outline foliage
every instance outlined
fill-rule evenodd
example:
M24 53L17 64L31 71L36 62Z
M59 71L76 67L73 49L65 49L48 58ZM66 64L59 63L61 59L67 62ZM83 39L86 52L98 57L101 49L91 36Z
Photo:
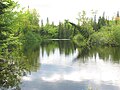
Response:
M73 37L74 35L74 28L69 22L69 20L65 20L63 23L59 22L58 29L58 38L60 39L64 38L62 39L69 39Z
M36 10L34 9L32 10L28 8L27 10L23 9L19 11L17 9L17 11L14 9L18 8L19 5L15 2L11 0L3 0L1 1L0 2L0 8L1 12L0 17L0 44L6 49L7 48L11 49L12 47L16 48L16 45L21 45L22 43L22 39L27 39L24 41L28 41L28 39L31 41L35 41L33 42L40 40L40 36L37 34L39 30L39 16ZM4 49L0 49L3 50L4 50Z
M1 90L3 87L3 90L5 89L5 90L14 88L15 90L19 90L20 88L19 89L19 85L21 82L21 77L25 76L28 73L30 73L30 71L36 71L40 64L39 63L39 58L38 60L39 54L39 44L36 45L27 43L28 44L24 44L24 46L18 46L17 48L13 48L12 51L11 51L7 49L3 50L5 51L1 53L0 56L0 78L1 76L0 81L0 86Z
M120 47L120 25L116 25L118 26L113 27L113 33L114 39L116 43L116 45L119 45Z
M23 44L25 45L26 42L28 44L33 43L31 44L38 42L38 40L41 40L40 37L39 33L38 35L39 29L39 16L36 10L35 9L31 10L28 8L27 10L23 9L19 11L18 9L16 12L16 7L17 9L19 5L15 2L12 0L1 0L0 3L0 78L1 76L0 83L0 88L7 89L11 88L16 87L17 90L19 89L19 84L21 80L21 76L25 75L27 70L28 73L29 71L34 64L36 62L32 63L33 62L29 59L28 61L27 56L27 54L25 57L25 54L21 52L23 48L24 50L25 48L25 46L21 45ZM37 50L39 50L38 48ZM37 55L39 55L38 53ZM33 64L30 64L31 63Z
M52 24L47 23L46 25L41 27L40 32L40 36L41 34L42 38L47 39L57 38L58 34L58 31L56 26ZM48 19L47 18L47 20L48 20Z
M14 17L12 17L16 14L15 13L13 10L17 5L14 1L10 0L3 0L1 1L0 2L0 40L3 41L7 40L8 38L13 37L13 31L11 27L11 25L13 21Z
M43 24L43 20L41 20L41 22L40 35L45 39L56 39L54 38L63 39L69 39L73 37L73 30L74 32L73 28L74 29L71 24L70 24L68 20L65 20L63 23L61 22L60 21L58 26L54 25L54 23L50 24L49 22L49 18L47 18L47 22L45 26Z
M80 34L78 34L74 36L73 40L75 43L76 44L78 45L76 46L82 47L86 46L86 43L87 45L85 38Z
M29 31L30 32L25 32L27 33L19 38L22 40L20 40L23 44L27 43L32 44L30 43L35 43L41 41L41 37L37 34L35 32Z
M111 26L106 26L101 28L99 32L94 32L96 33L92 34L89 40L90 43L92 44L103 45L116 46L120 45L120 41L119 43L120 39L119 37L120 33L120 26L119 25L115 26L117 25L112 25L114 26L109 27Z
M79 13L79 18L77 18L78 22L78 27L79 25L81 30L83 30L79 32L84 36L85 40L86 39L90 38L89 37L94 31L93 32L92 22L90 21L93 21L86 16L86 12L84 11L81 13ZM81 15L80 16L80 14L81 14Z
M115 44L113 37L112 31L110 29L112 28L108 27L102 27L100 30L100 31L94 33L90 36L89 41L91 44L96 45L110 45Z

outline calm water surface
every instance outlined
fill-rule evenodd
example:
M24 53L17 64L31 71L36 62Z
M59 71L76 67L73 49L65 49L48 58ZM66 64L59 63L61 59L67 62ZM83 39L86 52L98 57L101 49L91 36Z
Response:
M117 49L113 48L97 48L97 47L92 49L86 48L79 48L69 41L52 41L54 42L44 43L44 44L40 46L40 52L39 56L40 66L36 72L31 72L31 74L23 77L22 84L21 86L22 90L88 90L88 88L92 88L94 90L120 90L120 75L119 52L117 47Z
M35 52L33 53L28 54L29 59L31 63L30 64L28 72L26 75L23 75L19 90L92 90L120 90L120 62L119 64L120 56L120 48L100 47L96 47L92 48L88 47L81 48L77 46L71 42L67 40L68 41L50 41L44 42L37 48L33 50L29 51L30 52Z

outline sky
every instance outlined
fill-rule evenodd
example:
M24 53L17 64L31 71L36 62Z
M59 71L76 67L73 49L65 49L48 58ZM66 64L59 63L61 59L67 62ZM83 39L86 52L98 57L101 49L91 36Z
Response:
M22 7L27 7L29 6L31 8L35 8L38 12L40 15L40 19L44 19L43 20L45 24L47 16L52 23L53 20L56 24L60 21L64 21L64 19L68 19L73 22L76 22L76 18L78 17L78 12L82 12L80 11L85 10L88 16L90 17L91 15L91 10L97 11L97 16L102 15L102 14L105 10L105 15L110 17L115 16L117 11L120 11L120 0L17 0Z

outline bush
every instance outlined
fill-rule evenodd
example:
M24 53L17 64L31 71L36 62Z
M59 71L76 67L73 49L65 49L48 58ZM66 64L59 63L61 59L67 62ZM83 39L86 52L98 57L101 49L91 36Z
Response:
M119 45L120 47L120 26L117 26L113 28L113 33L114 39L116 43L116 45Z
M97 32L96 32L90 36L89 41L88 40L89 44L96 45L114 45L115 43L114 36L112 31L106 31L108 30L105 31L104 29L103 31Z
M39 41L41 41L41 39L40 35L37 34L37 33L30 31L24 34L20 37L22 41L20 42L26 43L30 43L28 44L32 43L35 43Z
M81 34L78 34L74 36L73 39L73 40L75 43L76 44L81 47L81 46L85 46L87 43L85 39Z
M83 25L81 27L82 32L81 33L82 36L83 34L84 38L88 39L90 35L94 33L94 31L91 25L88 24L90 23Z

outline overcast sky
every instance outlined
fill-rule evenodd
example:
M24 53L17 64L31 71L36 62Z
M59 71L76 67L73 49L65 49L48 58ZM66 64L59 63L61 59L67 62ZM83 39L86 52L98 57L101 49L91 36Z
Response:
M110 17L115 15L118 10L119 12L120 8L120 0L18 0L20 4L24 7L28 7L28 4L30 8L34 8L38 10L38 12L40 15L41 19L43 19L45 23L47 17L49 17L50 21L55 21L53 22L57 23L60 21L58 20L63 21L65 19L69 19L71 21L75 22L76 17L77 19L78 13L78 12L82 12L80 11L85 10L88 14L88 16L92 15L90 14L91 10L98 10L97 14L100 15L102 15L102 12L106 11L106 16L108 16L109 14Z

